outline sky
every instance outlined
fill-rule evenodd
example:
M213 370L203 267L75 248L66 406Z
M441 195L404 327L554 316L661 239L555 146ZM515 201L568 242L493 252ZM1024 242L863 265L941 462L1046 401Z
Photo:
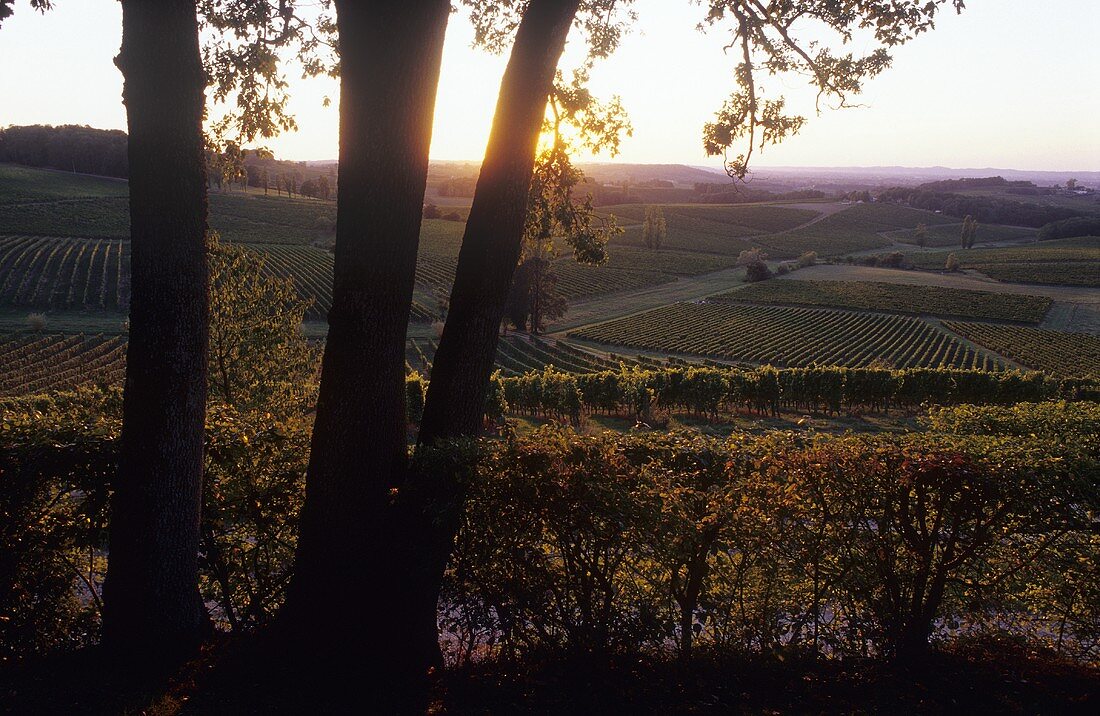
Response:
M782 93L810 119L801 134L756 156L757 166L932 166L1084 171L1100 170L1100 44L1100 0L969 0L963 15L942 14L935 30L894 51L894 67L867 85L857 108L813 114L813 94L797 76L772 81L768 94ZM719 159L704 156L700 131L733 88L734 56L723 53L726 35L697 31L703 10L688 0L636 0L637 21L617 52L594 70L591 87L599 97L621 96L635 130L614 161L722 166ZM55 0L55 9L43 17L29 10L29 0L17 0L16 13L0 30L0 124L83 124L103 128L125 128L121 76L112 62L121 38L121 10L116 0ZM452 15L445 48L432 149L433 159L478 159L484 150L505 59L471 48L472 30L462 13ZM300 129L265 142L281 158L300 160L336 158L338 82L326 78L303 80L292 74L292 110Z

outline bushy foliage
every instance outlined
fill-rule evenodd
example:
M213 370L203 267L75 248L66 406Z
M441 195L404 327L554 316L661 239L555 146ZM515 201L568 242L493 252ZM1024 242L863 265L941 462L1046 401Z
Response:
M272 276L265 271L265 258L260 254L237 245L219 243L216 233L212 232L210 244L210 329L209 368L211 395L216 399L241 408L264 409L286 414L309 402L315 387L317 355L302 336L301 324L311 302L300 299L291 279Z
M947 640L960 632L1010 626L1037 639L1060 612L1047 611L1040 620L1025 618L1036 585L1062 584L1039 557L1071 548L1084 566L1096 566L1095 540L1089 540L1087 510L1097 508L1095 450L1036 439L923 435L901 438L735 436L725 443L696 434L579 435L552 427L487 451L471 487L470 502L445 590L446 624L463 659L482 657L521 658L543 653L712 649L748 653L782 650L845 656L919 657L934 640ZM1062 642L1087 647L1092 614L1079 597ZM1047 599L1061 587L1038 589Z
M483 442L466 486L469 499L439 608L448 651L455 658L510 658L583 653L799 652L834 656L916 656L930 644L968 634L1007 630L1088 662L1097 660L1097 593L1094 576L1100 551L1089 521L1100 510L1096 404L1047 403L1006 408L951 408L931 413L926 434L866 437L736 433L727 441L695 433L578 434L567 428L545 428L523 437ZM0 625L4 660L93 642L104 566L106 507L117 456L121 392L88 391L10 399L2 407L0 520ZM208 416L200 588L217 622L225 629L248 629L267 624L282 601L292 567L308 446L308 421L280 419L221 406ZM669 378L705 412L707 394L730 385L722 371L698 369ZM620 390L658 395L633 371L626 371ZM782 377L774 370L757 375L762 393L775 390Z

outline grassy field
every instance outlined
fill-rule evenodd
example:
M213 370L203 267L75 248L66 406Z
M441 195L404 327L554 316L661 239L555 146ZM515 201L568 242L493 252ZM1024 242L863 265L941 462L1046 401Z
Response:
M12 204L40 201L54 201L62 199L117 197L128 198L128 184L121 180L37 169L8 164L0 164L0 206Z
M1046 297L976 291L910 284L856 281L769 280L714 297L716 299L761 304L776 304L818 307L833 307L895 312L918 315L978 318L1013 321L1037 324L1042 320L1053 302Z
M951 223L953 219L932 213L890 204L856 204L844 210L826 217L821 220L786 233L760 238L759 243L766 248L773 258L791 258L808 251L814 251L823 256L833 256L885 247L892 243L879 234L885 232L911 228L922 222L930 226Z
M1045 371L1066 377L1100 377L1100 336L1081 333L1070 333L1021 327L971 322L944 322L949 329L984 347L1003 355L1029 368Z
M974 349L920 319L901 316L822 309L744 305L721 302L680 303L574 331L570 335L580 339L641 349L714 357L734 361L796 367L817 364L857 367L878 364L899 368L916 367L945 367L999 369L1003 366L997 358Z

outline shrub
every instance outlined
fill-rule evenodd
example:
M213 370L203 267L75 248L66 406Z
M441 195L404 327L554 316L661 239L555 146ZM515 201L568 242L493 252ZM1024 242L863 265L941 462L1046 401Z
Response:
M36 332L40 332L46 328L48 321L46 314L39 312L32 312L26 316L26 325L28 329Z

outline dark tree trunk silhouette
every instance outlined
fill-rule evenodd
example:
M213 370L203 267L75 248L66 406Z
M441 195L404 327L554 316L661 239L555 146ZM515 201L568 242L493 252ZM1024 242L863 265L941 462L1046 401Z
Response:
M390 490L403 480L407 459L405 395L405 340L411 304L434 109L445 31L450 9L449 0L397 3L336 1L341 58L340 142L334 291L310 458L295 569L282 622L293 638L305 644L305 652L356 662L354 668L368 668L361 660L350 660L342 649L368 650L388 662L397 643L385 644L398 616L380 605L390 606L390 579L380 576L393 540Z
M119 473L112 498L109 561L105 590L103 641L119 657L144 663L182 658L200 642L209 623L197 589L204 418L207 385L208 297L206 242L207 192L202 130L205 78L200 58L195 3L188 0L123 1L123 40L116 63L124 76L124 101L127 109L131 234L131 306Z
M523 16L502 82L491 133L462 244L448 318L435 358L419 437L420 451L428 451L439 440L476 436L481 426L487 387L497 345L498 333L521 248L537 143L554 74L579 4L578 0L532 0ZM461 514L462 500L456 466L427 461L411 473L399 497L397 520L401 561L399 586L408 655L420 668L441 664L436 620L438 596Z
M480 429L487 387L496 351L499 328L521 248L537 143L554 74L579 4L578 0L532 0L523 16L501 86L492 129L460 251L448 317L433 364L419 442L427 446L441 439L476 435Z

